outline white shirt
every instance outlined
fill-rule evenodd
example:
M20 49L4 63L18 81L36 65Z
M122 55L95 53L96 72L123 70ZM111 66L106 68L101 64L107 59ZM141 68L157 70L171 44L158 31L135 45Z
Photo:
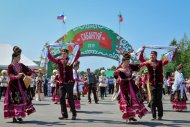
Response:
M83 91L83 87L82 89L83 85L80 83L82 82L78 80L82 80L81 79L78 74L78 72L73 69L73 78L75 81L75 83L73 89L73 93L76 94L77 94L77 84L78 86L78 91L79 93ZM76 81L77 80L79 81Z
M56 87L56 83L55 78L57 76L53 75L52 75L50 80L51 84L49 85L52 87Z
M106 76L101 75L100 77L99 75L99 86L102 87L106 87L107 85L107 80Z
M1 82L0 86L3 87L7 87L8 85L9 80L8 76L0 76L0 82Z
M184 91L185 93L185 84L183 83L185 80L182 73L181 73L177 71L175 73L175 78L173 86L172 84L172 89L173 91L180 90L180 95L182 98Z
M176 91L176 90L180 88L180 86L181 86L185 85L183 83L184 79L183 74L177 71L175 73L175 77L174 84L172 86L172 90Z

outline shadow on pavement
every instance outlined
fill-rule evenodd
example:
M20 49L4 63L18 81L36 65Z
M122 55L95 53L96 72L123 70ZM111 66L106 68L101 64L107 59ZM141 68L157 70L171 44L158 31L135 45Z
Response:
M22 121L24 122L20 124L28 124L41 125L49 126L62 125L66 125L66 124L59 122L51 122L41 121L34 120L30 121Z
M107 103L101 103L99 104L108 105L117 105L114 103L109 103L105 102Z
M149 127L159 127L157 126L161 127L159 126L164 127L181 127L184 125L180 124L166 124L159 122L157 122L153 121L155 122L152 121L150 122L141 122L133 123L131 124L139 125L139 124Z
M164 110L164 112L170 112L183 113L190 113L190 111L180 111L168 110Z
M102 114L106 112L96 111L76 111L79 113L92 114Z
M43 104L37 103L33 103L33 105L43 106L46 105L51 105L49 104Z
M164 127L181 127L186 126L190 124L190 121L182 120L169 120L163 119L163 120L156 122L157 121L146 122L142 122L132 123L135 124L140 124L151 127L163 126ZM170 121L172 123L170 124L165 124L160 122L164 121L162 122L166 121Z
M180 123L187 124L187 122L190 126L190 120L186 121L188 120L170 120L164 119L161 121L169 121L175 123Z
M117 121L111 120L104 120L90 119L81 119L77 118L77 120L72 122L77 123L75 122L80 123L84 123L88 122L99 123L114 124L126 124L126 122Z

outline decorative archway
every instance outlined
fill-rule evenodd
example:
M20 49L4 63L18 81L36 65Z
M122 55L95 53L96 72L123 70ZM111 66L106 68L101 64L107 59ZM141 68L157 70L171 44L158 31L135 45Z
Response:
M133 51L133 48L132 47L127 41L112 30L104 26L95 24L86 24L88 25L83 25L70 30L66 34L56 41L58 43L65 43L72 42L80 45L81 54L82 58L84 56L98 56L110 58L115 60L120 61L120 56L124 51L129 52Z
M101 25L95 24L86 24L88 25L83 25L70 30L63 36L56 41L56 43L70 43L70 42L80 45L81 57L88 56L97 56L109 58L117 61L120 62L120 56L125 52L132 52L133 50L132 46L127 41L112 30L111 29ZM54 54L57 58L60 54L59 49L56 49L56 48L52 50L53 56ZM50 65L48 65L49 67L48 72L49 70L48 75L52 72ZM135 57L132 57L132 62L134 62L136 61ZM52 63L50 62L49 62L50 64ZM73 49L68 49L71 50Z

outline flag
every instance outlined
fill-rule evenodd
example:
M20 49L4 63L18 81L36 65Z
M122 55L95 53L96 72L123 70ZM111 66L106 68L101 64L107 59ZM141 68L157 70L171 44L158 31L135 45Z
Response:
M63 14L58 16L57 15L57 20L64 20L64 15Z
M66 17L66 15L65 17L62 13L61 15L57 16L57 20L60 20L64 22L62 23L65 23Z
M163 59L168 60L170 63L172 61L175 56L176 52L175 54L176 51L172 50L172 51L167 52L169 53L164 54Z
M117 15L119 16L119 22L123 22L123 18L121 14Z

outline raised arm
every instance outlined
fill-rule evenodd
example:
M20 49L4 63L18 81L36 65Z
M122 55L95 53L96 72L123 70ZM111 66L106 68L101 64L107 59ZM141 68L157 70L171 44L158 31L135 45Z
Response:
M55 63L58 63L58 59L54 58L51 54L50 49L50 47L48 47L48 59Z
M145 60L143 54L144 56L144 52L145 48L144 47L140 54L139 59L141 63L147 61Z
M170 62L174 60L176 56L177 52L177 48L176 47L175 51L171 51L166 54L165 55L166 59L162 60L162 64L165 65Z

